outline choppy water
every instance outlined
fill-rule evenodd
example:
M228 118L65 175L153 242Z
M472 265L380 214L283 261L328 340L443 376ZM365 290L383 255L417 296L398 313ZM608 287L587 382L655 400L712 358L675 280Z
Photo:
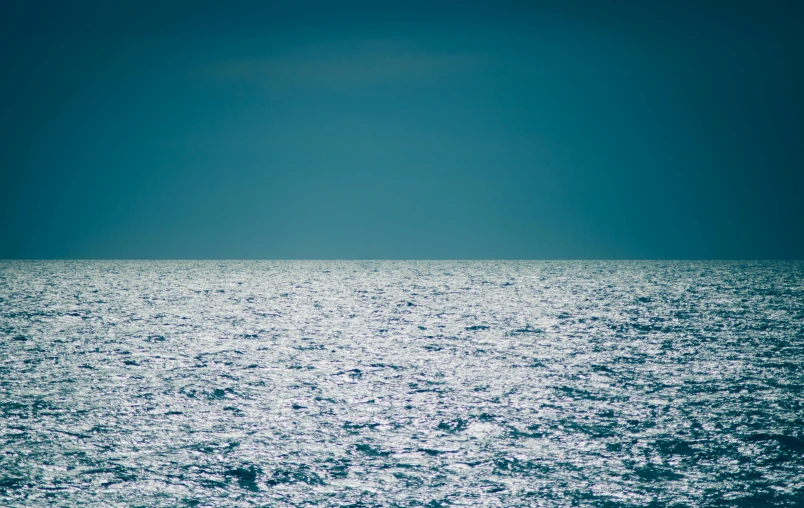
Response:
M133 506L448 506L803 506L804 495L804 263L665 262L0 262L0 504L14 506L128 505Z

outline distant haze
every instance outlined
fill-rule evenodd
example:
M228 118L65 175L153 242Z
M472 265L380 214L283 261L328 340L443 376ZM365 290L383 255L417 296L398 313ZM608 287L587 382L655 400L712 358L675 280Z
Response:
M671 258L804 258L804 67L803 4L799 2L580 2L350 2L311 1L275 2L5 1L0 6L0 258L404 258L408 259Z

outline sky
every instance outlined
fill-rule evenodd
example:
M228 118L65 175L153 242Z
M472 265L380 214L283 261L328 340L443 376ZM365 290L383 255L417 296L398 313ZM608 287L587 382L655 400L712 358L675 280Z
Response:
M0 11L0 258L233 259L803 259L804 249L804 2L716 1L382 1L81 1L5 0Z

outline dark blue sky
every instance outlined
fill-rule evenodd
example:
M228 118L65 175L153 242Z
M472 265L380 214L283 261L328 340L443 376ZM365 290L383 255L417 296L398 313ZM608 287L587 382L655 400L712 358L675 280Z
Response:
M119 2L7 0L0 5L0 258L804 258L804 40L801 2L569 1L541 2L333 2L329 1L257 2Z

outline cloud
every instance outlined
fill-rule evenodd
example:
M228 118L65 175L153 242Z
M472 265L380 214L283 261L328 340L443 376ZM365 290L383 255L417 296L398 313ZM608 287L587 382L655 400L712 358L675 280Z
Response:
M240 81L253 81L282 86L312 85L317 86L347 86L379 83L384 81L413 80L452 74L483 66L488 59L484 54L456 51L447 52L443 51L435 52L425 51L399 41L383 40L361 40L302 46L266 58L234 59L218 63L209 68L211 76L217 79Z

